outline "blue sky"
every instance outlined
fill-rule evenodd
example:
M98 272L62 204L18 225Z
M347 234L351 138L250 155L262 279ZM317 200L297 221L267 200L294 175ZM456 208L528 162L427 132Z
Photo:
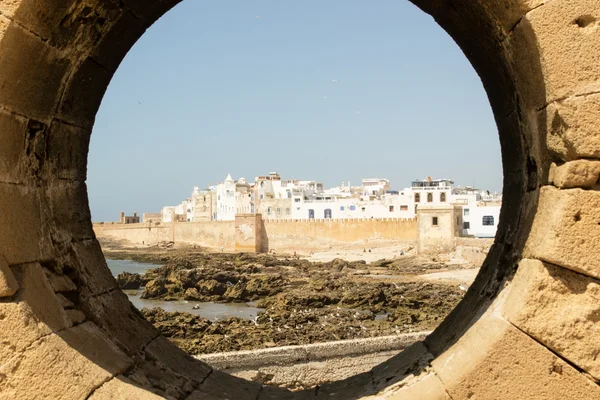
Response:
M372 2L353 0L303 1L247 0L203 1L185 0L152 26L127 55L108 88L96 120L89 154L88 183L93 220L117 220L119 211L158 212L163 205L175 205L189 195L195 185L202 188L223 180L228 173L248 180L275 170L285 179L314 179L333 187L343 181L358 185L362 177L387 177L395 190L409 185L410 180L429 176L451 178L457 183L501 191L502 179L499 139L489 104L478 76L453 40L428 16L407 1L387 0Z

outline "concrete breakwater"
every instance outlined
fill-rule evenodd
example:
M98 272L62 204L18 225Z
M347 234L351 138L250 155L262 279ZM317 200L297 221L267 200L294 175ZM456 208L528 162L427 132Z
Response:
M236 376L255 381L291 388L308 388L328 382L343 379L361 373L366 372L397 354L402 350L417 342L424 340L430 332L421 332L372 338L337 341L296 346L288 346L254 350L219 353L196 356L196 358L207 363L217 370L222 370Z

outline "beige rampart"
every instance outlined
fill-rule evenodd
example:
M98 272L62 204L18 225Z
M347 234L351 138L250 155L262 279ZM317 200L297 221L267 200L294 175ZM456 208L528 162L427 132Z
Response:
M95 223L92 228L98 238L123 240L134 245L153 245L163 242L172 242L185 245L196 245L202 247L227 251L252 251L265 252L270 249L278 251L306 251L327 249L332 246L353 243L359 243L366 246L370 243L390 243L411 242L417 240L417 225L415 220L395 219L335 220L288 220L272 221L262 220L260 214L255 215L242 215L231 221L184 222L152 224L125 224Z
M132 398L209 399L354 399L358 398L421 399L600 399L598 355L600 351L598 285L600 274L600 206L596 163L600 157L600 2L593 0L412 0L454 38L477 72L487 92L499 132L504 172L503 209L497 236L480 273L463 300L433 333L383 364L345 380L294 393L235 378L188 356L166 340L134 309L109 272L91 224L85 180L89 140L95 116L107 86L123 57L149 26L179 0L0 0L0 257L0 397L14 399L111 399Z
M263 221L265 233L268 240L268 248L280 251L304 251L326 249L332 246L353 243L360 243L368 247L369 242L376 243L383 241L400 242L413 241L417 240L417 224L415 219L393 219L349 219L341 220L337 219L331 220L327 219L311 220L267 220Z

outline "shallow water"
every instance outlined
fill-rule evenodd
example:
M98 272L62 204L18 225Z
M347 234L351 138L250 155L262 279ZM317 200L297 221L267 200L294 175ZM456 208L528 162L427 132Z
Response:
M252 319L260 312L265 310L262 308L257 308L254 303L205 303L181 300L175 301L152 300L140 298L143 290L126 290L125 292L134 306L139 309L159 307L169 312L186 312L191 314L198 315L211 320L233 317ZM150 269L158 267L158 265L134 262L129 260L115 260L107 259L107 263L111 271L115 277L122 272L126 272L143 274ZM192 308L198 304L198 309Z
M143 274L150 269L159 267L160 265L151 264L145 263L139 263L134 261L128 260L118 260L106 259L108 266L112 273L115 277L121 273L124 272Z

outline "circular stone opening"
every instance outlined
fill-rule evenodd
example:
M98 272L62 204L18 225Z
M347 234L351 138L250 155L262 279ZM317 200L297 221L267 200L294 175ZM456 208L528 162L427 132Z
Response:
M363 204L356 199L297 203L285 194L291 183L281 188L281 200L261 201L261 185L256 182L254 208L262 217L270 254L240 254L234 235L237 228L225 191L237 191L236 179L254 169L264 175L276 165L287 167L281 178L332 180L378 175L366 172L393 162L413 166L412 173L388 170L391 190L425 172L469 183L500 175L501 165L495 125L480 80L450 37L426 14L408 2L384 5L374 10L355 4L342 12L332 3L315 16L314 5L278 10L275 15L262 9L260 20L239 8L182 3L152 26L133 47L113 77L96 118L89 155L87 184L95 232L113 274L129 299L163 336L214 368L253 381L295 389L309 388L368 371L434 330L463 297L486 254L471 267L446 258L454 249L441 249L437 239L429 255L416 246L417 229L410 187L397 196L384 195L396 212L388 212L380 198ZM126 224L100 221L119 221L119 210L156 211L167 205L156 220L144 213L139 225L125 217ZM365 144L378 150L384 142L387 151L376 150L384 161L353 167L344 160L364 159ZM420 190L422 205L435 204L433 213L439 218L441 197L452 192ZM494 239L459 239L456 254L490 246ZM316 36L313 24L336 34L325 42L307 48L304 38ZM172 195L191 183L213 182L216 188L197 187L186 200ZM243 137L221 122L230 118L230 104L236 112L234 127L244 126ZM200 150L224 143L218 136L236 144L212 155ZM335 82L305 70L312 65L340 80ZM240 22L234 32L216 40L232 19ZM348 68L357 54L369 54L371 59ZM378 25L359 28L353 23L366 17ZM187 222L173 224L172 210L178 209ZM329 154L326 160L306 157L317 149ZM483 218L471 202L471 222ZM290 132L314 132L321 128L321 134L296 137ZM287 28L297 20L306 20L306 27ZM255 349L251 354L210 354ZM340 221L340 204L352 221ZM271 148L265 141L285 131ZM373 205L381 207L372 221L368 221ZM415 39L408 34L422 30L427 37ZM376 77L364 78L364 70L379 71ZM263 126L273 113L286 115ZM333 210L331 221L322 220L326 209ZM339 97L351 95L352 108ZM472 164L490 172L473 173ZM309 209L314 210L315 220L308 224ZM456 160L467 153L469 165ZM148 66L149 56L163 61ZM199 16L210 25L194 25ZM439 122L422 122L434 114ZM358 256L369 263L352 262ZM286 43L283 58L279 43ZM203 207L212 211L194 213ZM335 14L341 21L329 21ZM166 141L163 132L172 132Z
M543 215L559 197L570 204L585 196L581 190L561 190L588 184L555 173L551 179L560 189L544 188L539 208L540 187L548 182L551 160L546 150L546 136L551 137L553 159L562 163L580 157L597 157L597 144L590 138L587 147L577 142L579 132L568 131L568 120L577 119L576 107L557 106L556 99L591 97L590 86L597 80L596 67L587 68L600 51L594 38L571 22L599 9L586 1L541 3L535 2L476 1L460 3L431 0L414 1L416 5L436 19L461 47L480 76L488 93L500 134L505 178L502 217L495 243L476 280L463 301L430 337L370 372L308 392L292 394L238 380L191 359L161 337L133 308L116 286L92 232L85 181L87 147L94 116L111 77L124 55L148 26L178 2L165 0L112 2L66 1L57 6L54 1L16 1L0 5L0 121L4 145L0 149L0 233L2 311L6 349L1 355L4 376L0 391L21 398L37 398L40 390L54 398L115 398L159 395L180 398L355 398L377 394L409 375L420 375L406 398L422 398L428 390L461 399L480 392L483 398L495 398L490 389L495 375L504 395L513 393L514 399L536 393L592 398L598 395L597 386L561 359L568 358L582 370L595 372L588 359L556 345L533 327L515 329L519 322L510 318L510 324L496 314L500 291L515 272L530 232L543 242L544 233L532 226L535 214ZM594 263L588 254L577 261L567 260L546 247L533 245L526 254L595 276ZM520 362L520 373L533 377L527 389L506 375L519 347L544 374L538 376ZM452 353L472 356L473 366L490 365L490 376L483 373L473 376L467 363L452 365L446 351L461 345L461 338L474 344ZM543 70L540 49L563 50L545 53L547 60L584 54L570 75L549 61ZM555 366L547 369L546 353L552 355ZM578 224L591 222L587 208ZM560 225L550 225L560 239ZM584 243L581 251L595 252ZM560 35L573 38L561 42ZM558 238L553 244L565 246ZM562 214L570 211L561 205Z

